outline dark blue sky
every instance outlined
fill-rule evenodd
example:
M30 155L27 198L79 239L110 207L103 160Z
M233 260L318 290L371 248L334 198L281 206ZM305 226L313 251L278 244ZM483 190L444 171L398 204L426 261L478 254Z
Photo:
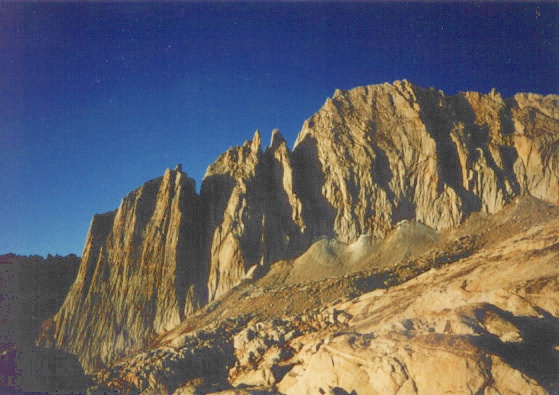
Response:
M29 3L21 4L1 2L0 7L0 161L0 253L13 252L22 254L73 253L80 255L92 215L117 208L123 195L179 163L200 184L205 170L225 149L251 138L258 127L266 141L277 126L291 146L304 120L316 112L335 90L405 78L424 87L434 86L448 94L469 90L487 92L494 87L508 97L519 91L559 93L559 7L552 4L370 4L234 3L213 5L165 3L154 4L122 3Z

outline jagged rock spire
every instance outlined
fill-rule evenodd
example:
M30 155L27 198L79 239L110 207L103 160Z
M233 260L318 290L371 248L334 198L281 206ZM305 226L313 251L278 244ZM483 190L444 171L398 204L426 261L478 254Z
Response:
M283 143L285 143L285 141L283 137L278 129L274 129L272 132L271 140L270 144L270 148L273 149L274 149Z
M261 138L260 131L257 129L254 134L251 145L251 151L254 152L258 152L261 148Z

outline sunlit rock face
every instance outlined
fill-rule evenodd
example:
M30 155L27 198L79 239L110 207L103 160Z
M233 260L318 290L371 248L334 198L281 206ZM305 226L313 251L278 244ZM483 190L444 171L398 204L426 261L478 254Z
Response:
M197 214L198 198L193 180L180 171L167 170L163 177L150 181L124 198L118 210L94 217L87 239L78 276L59 312L53 317L40 342L44 345L63 349L79 356L84 368L91 369L145 346L156 334L169 329L178 324L185 315L197 309L201 301L198 296L199 273L203 272L199 267L197 252Z
M376 85L335 92L319 112L306 121L296 143L293 154L303 202L303 218L315 234L331 234L344 241L350 241L365 233L382 236L401 219L415 219L438 230L456 227L471 211L497 212L516 195L527 193L550 202L557 202L559 182L559 154L558 97L520 94L511 99L504 99L498 94L461 93L449 97L437 90L420 88L406 81L398 81L393 84Z
M290 370L275 387L282 394L348 393L385 394L480 393L487 394L507 393L556 394L559 387L559 361L555 344L559 341L559 269L557 265L559 210L534 198L519 198L497 214L468 222L451 235L472 235L481 242L467 254L440 267L435 267L401 284L367 293L344 303L334 304L330 310L338 316L351 317L342 329L334 327L301 336L300 342L291 341L285 345L295 351L281 362L268 359L255 369L239 358L237 371L243 371L243 376L233 378L251 384L253 376L267 365L272 372L278 366L289 366ZM450 256L444 246L438 245L435 250ZM277 332L287 325L276 325ZM259 354L268 355L266 349Z
M316 241L325 237L346 244L386 237L401 220L412 220L440 232L457 227L473 212L497 213L517 195L531 195L551 203L559 203L559 97L522 94L504 100L495 90L488 94L462 93L448 97L438 90L421 88L403 80L390 84L374 85L336 92L317 113L305 121L292 153L278 131L273 131L271 144L263 149L259 131L241 146L231 148L208 167L198 196L193 182L178 168L128 194L117 211L93 217L78 277L60 311L48 322L38 344L76 354L87 371L142 348L157 336L170 330L205 304L220 298L246 278L264 274L274 261L299 257Z

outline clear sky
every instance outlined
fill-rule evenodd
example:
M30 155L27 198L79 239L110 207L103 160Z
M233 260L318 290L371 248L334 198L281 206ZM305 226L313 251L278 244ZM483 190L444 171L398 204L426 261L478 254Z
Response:
M493 87L508 97L519 91L559 94L559 7L552 4L503 4L487 3L453 4L279 3L225 3L210 5L177 2L149 4L129 3L0 3L0 247L0 253L39 254L81 254L92 215L116 209L124 195L178 163L199 185L208 165L230 146L240 145L260 129L267 144L272 128L279 128L291 147L304 120L317 111L336 88L346 89L405 78L423 87L433 86L450 94L467 90L487 92Z

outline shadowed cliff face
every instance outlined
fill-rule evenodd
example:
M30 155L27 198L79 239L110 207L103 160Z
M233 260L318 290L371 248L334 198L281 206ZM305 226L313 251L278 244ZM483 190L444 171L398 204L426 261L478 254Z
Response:
M19 256L12 254L0 255L0 363L2 375L0 375L0 393L13 393L37 391L55 392L57 390L85 390L87 384L81 367L75 355L33 347L34 340L41 331L41 323L56 313L63 303L67 293L76 277L81 259L73 254L65 257L48 255L46 259L39 256Z
M274 131L270 146L262 150L259 132L241 146L230 149L208 168L198 198L192 181L179 171L167 171L163 177L149 182L126 197L117 211L93 218L78 277L62 307L43 334L38 344L59 348L77 355L87 371L145 346L155 336L173 328L202 305L221 297L251 273L265 271L273 262L298 256L323 235L348 243L356 242L362 234L378 238L386 236L399 221L412 219L439 231L454 228L474 211L495 213L519 194L530 194L552 203L559 202L559 97L519 94L508 100L497 94L462 93L449 97L437 90L420 88L404 80L389 84L366 86L347 91L336 91L319 112L305 122L291 153L279 132Z

